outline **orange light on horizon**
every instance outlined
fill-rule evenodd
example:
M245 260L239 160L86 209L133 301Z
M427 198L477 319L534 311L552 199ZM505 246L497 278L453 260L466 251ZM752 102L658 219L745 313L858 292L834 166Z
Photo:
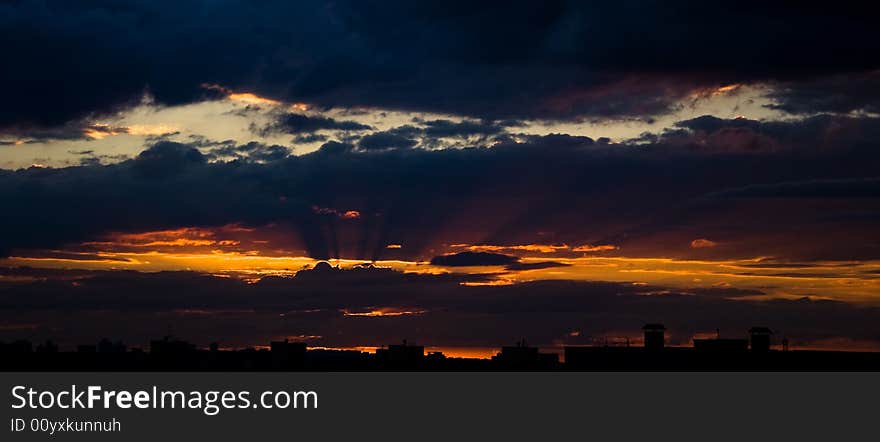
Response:
M482 281L470 281L462 282L461 285L466 286L474 287L487 286L505 286L512 285L516 283L516 281L508 279L492 279L494 280Z
M572 249L573 252L597 252L618 250L621 247L614 245L597 245L583 244L585 245L578 246Z
M392 317L399 316L418 315L426 313L428 311L415 309L412 310L400 309L389 307L384 308L377 308L361 312L344 309L342 312L344 316L378 317Z
M252 93L244 92L246 93L231 93L227 95L227 99L234 101L237 101L249 104L258 104L276 106L281 104L281 102L276 100L271 99L259 96Z
M237 92L232 89L218 84L204 83L200 85L203 89L215 91L221 94L228 100L253 105L259 105L276 106L285 105L284 101L274 99L258 95L252 92ZM287 110L294 112L308 112L311 108L310 104L302 102L286 103Z
M167 134L175 132L179 130L177 127L163 124L151 125L111 126L113 125L102 123L94 123L82 132L87 137L96 140L100 140L109 136L126 135L142 135L146 136Z
M117 133L110 133L105 131L101 131L93 128L88 128L82 133L87 137L93 139L99 140L111 135L115 135Z
M618 246L609 244L570 246L563 244L523 244L506 246L486 244L453 244L453 249L507 252L512 249L521 266L439 266L428 263L429 256L398 260L332 259L332 264L346 268L369 264L408 273L470 275L464 286L505 286L543 280L600 281L645 285L644 295L662 296L671 293L685 293L694 289L737 289L754 292L735 293L738 299L762 300L780 298L830 299L880 305L880 260L795 263L790 265L765 257L749 259L687 259L658 257L578 255L574 252L619 250ZM63 250L18 251L12 256L0 259L0 266L90 270L189 271L240 278L253 283L269 275L290 276L317 263L295 239L290 239L296 232L269 226L262 228L246 227L233 224L219 227L189 227L133 233L109 233L95 241L82 243ZM315 212L350 219L360 216L360 212L314 207ZM691 241L692 248L710 247L716 242L703 238ZM384 249L401 250L402 244L388 243Z
M737 299L765 300L780 298L794 299L804 297L880 305L880 261L855 262L843 267L837 262L816 262L805 268L753 267L762 260L699 261L664 258L594 257L554 258L567 266L520 270L509 270L499 266L444 267L418 261L389 260L375 261L340 259L331 261L345 268L368 264L408 273L431 274L457 273L486 276L485 280L463 282L465 286L500 286L542 280L603 281L645 285L644 295L665 295L647 286L670 288L669 293L678 293L695 288L733 288L757 291L755 295L744 294ZM254 282L268 275L291 276L302 269L313 267L319 260L304 256L266 256L257 251L226 251L217 249L204 252L184 252L129 251L121 252L46 252L41 256L18 255L0 259L0 266L95 270L127 269L147 272L184 270L239 277ZM522 258L523 263L542 262L545 258ZM825 274L837 271L837 277L815 276L817 272Z
M735 91L740 88L743 84L735 83L728 85L722 86L716 89L713 93L713 95L724 95Z
M714 87L708 87L695 90L689 95L693 99L703 99L721 97L737 93L745 86L740 83L735 83Z
M179 130L179 127L164 124L150 125L136 125L127 126L128 134L137 135L161 135L175 132Z
M294 111L298 111L303 112L307 111L311 108L308 104L304 103L294 103L290 105L290 109Z
M454 244L449 247L456 248L461 248L475 252L492 252L515 251L524 251L542 253L552 253L570 249L569 245L563 244L559 245L549 244L537 244L507 245L479 244L474 245L466 244Z

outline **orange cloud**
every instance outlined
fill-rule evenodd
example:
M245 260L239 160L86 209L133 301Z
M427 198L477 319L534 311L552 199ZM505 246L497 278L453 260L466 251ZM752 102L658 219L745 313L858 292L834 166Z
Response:
M516 251L525 251L543 253L553 253L562 250L568 250L570 247L564 244L560 245L538 244L514 245L499 245L483 244L479 245L459 244L454 244L450 246L456 248L461 248L475 252L493 252Z
M615 245L597 245L583 244L585 245L578 246L572 249L572 251L577 252L597 252L617 250L620 248Z
M699 238L701 239L696 239L691 242L690 245L691 248L708 248L715 247L718 245L716 242L703 238Z
M252 93L232 93L227 96L228 100L243 102L249 104L258 104L271 105L273 106L281 104L279 101L274 100L258 96Z
M695 99L701 99L731 95L738 93L743 86L743 84L735 83L733 84L724 85L716 88L705 88L697 90L691 94L691 97Z
M146 247L169 246L173 247L196 246L207 246L216 244L216 241L212 240L178 238L177 239L165 241L154 241L140 244L130 243L125 245L137 247Z
M855 261L846 263L817 261L806 264L791 263L782 268L778 262L766 262L765 258L737 260L683 260L668 258L615 257L586 255L581 257L553 259L566 265L535 268L527 271L507 270L497 274L485 274L486 278L467 282L463 285L507 285L539 280L605 281L664 287L676 290L686 290L715 287L734 287L745 290L756 290L755 299L816 297L819 292L825 298L877 306L877 294L880 287L880 261ZM141 248L115 249L110 245L98 252L47 250L0 258L0 267L22 267L97 270L126 269L150 272L185 270L237 277L247 282L254 282L268 275L289 276L306 267L313 267L318 261L299 252L280 252L274 249L220 250L176 248L162 251ZM334 265L350 268L366 264L408 272L445 275L449 269L418 261L388 260L374 261L338 259L333 261ZM156 241L157 232L129 235ZM522 258L523 263L545 262L546 257ZM654 289L646 287L644 295L664 295ZM460 271L480 273L486 270L460 268ZM377 309L372 307L353 313L367 313ZM198 229L179 229L202 234Z
M160 135L175 132L179 130L177 127L163 124L159 124L157 125L133 125L127 126L128 132L129 134L138 135Z
M112 128L107 126L101 125L93 125L86 129L83 133L86 137L99 140L104 138L108 136L116 135L122 133L127 133L127 129L126 131L125 128Z
M111 237L122 242L147 242L178 238L182 237L197 238L208 238L214 236L214 232L209 230L193 227L184 227L182 228L133 233L123 233L111 234Z
M516 283L516 281L508 279L492 279L494 280L482 281L471 281L461 282L460 284L464 286L470 286L474 287L485 286L505 286L512 285Z
M343 316L353 316L376 317L386 317L416 315L422 314L426 312L426 310L406 310L387 307L383 308L377 308L361 312L346 310L342 310Z
M233 239L215 239L216 231L202 228L186 227L183 228L134 233L112 233L108 235L102 241L91 241L82 243L82 246L102 248L106 250L134 249L145 248L175 248L221 246L227 247L240 245L240 241ZM235 231L238 226L225 226L217 230L224 232Z
M717 88L713 93L713 95L723 95L735 92L743 85L741 84L731 84L727 85Z
M95 123L84 130L83 134L89 138L99 140L109 136L114 136L123 134L138 135L161 135L179 131L177 127L163 124L151 125L112 126L108 124L100 123Z
M290 109L293 111L298 111L303 112L307 111L311 108L308 104L304 103L294 103L290 105Z
M282 103L279 101L263 97L257 95L249 92L235 92L231 89L218 84L202 83L201 88L208 90L216 91L224 95L228 100L242 102L248 104L259 104L275 106ZM292 108L297 109L301 106L306 106L301 103L295 103Z

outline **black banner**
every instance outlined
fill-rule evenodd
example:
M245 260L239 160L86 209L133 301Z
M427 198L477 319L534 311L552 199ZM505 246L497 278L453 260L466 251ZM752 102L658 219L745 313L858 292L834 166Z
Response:
M876 431L876 399L880 390L880 374L762 373L557 373L40 373L0 373L5 400L3 440L138 441L185 440L246 441L256 436L304 440L505 440L545 440L562 437L584 440L640 440L651 437L697 440L733 439L746 440L853 440Z

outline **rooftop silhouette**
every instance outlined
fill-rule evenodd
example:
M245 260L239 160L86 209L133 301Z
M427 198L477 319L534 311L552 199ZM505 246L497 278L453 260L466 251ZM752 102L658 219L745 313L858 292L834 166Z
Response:
M425 346L404 341L379 348L374 352L317 348L309 349L306 343L287 340L270 342L268 347L233 350L221 350L216 342L206 348L169 336L151 341L148 352L138 348L128 348L121 342L103 338L96 344L77 345L76 351L62 352L52 340L35 345L25 340L0 344L0 371L451 371L507 371L511 370L550 371L563 370L582 371L880 371L880 352L862 352L789 350L786 337L779 350L772 346L774 331L764 326L748 329L748 337L722 337L719 331L714 337L693 339L692 346L666 346L666 326L656 323L643 325L643 346L631 345L628 337L625 345L609 345L607 339L600 345L566 346L560 349L564 358L557 352L528 345L524 339L511 346L502 346L496 355L487 359L449 357L440 352L425 353Z

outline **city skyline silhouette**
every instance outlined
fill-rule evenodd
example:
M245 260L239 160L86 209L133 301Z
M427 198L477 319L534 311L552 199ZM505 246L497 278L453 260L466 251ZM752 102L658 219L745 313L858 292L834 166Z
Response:
M151 341L148 349L128 347L121 342L103 338L95 345L78 345L74 351L64 352L50 340L35 346L26 340L0 344L0 352L5 356L0 371L320 371L560 371L875 371L880 369L880 352L858 352L791 350L785 337L778 347L773 346L773 331L767 327L751 327L746 338L721 337L720 330L715 337L693 339L691 346L666 346L665 325L650 322L642 327L644 338L639 346L626 339L624 343L605 340L600 345L583 345L549 349L531 346L523 339L513 345L503 346L490 358L468 357L449 357L441 351L426 351L426 346L404 341L379 347L372 352L348 349L309 348L307 343L287 340L270 342L267 348L221 349L216 342L203 347L169 336Z

